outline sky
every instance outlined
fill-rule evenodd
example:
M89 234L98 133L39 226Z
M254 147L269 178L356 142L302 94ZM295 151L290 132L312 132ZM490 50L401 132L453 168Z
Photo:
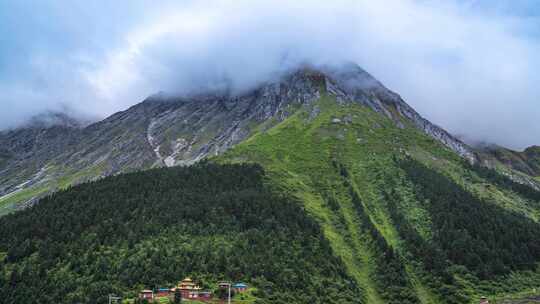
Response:
M0 0L0 129L18 126L34 115L48 111L63 111L79 117L99 119L138 103L151 94L165 92L182 94L221 86L224 81L238 91L248 89L300 63L329 64L345 61L356 62L392 90L398 93L423 116L469 142L490 142L517 149L540 143L540 3L536 0L395 0L275 1L225 0L203 1L116 1Z

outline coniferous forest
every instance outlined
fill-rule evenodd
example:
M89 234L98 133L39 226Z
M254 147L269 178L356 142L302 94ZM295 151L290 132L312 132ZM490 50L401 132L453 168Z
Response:
M445 258L456 264L465 266L483 280L506 274L515 270L534 270L540 258L540 224L524 216L502 208L490 202L479 199L445 176L417 161L409 158L399 162L409 179L413 182L418 200L426 203L426 208L431 215L433 226L433 244L428 246L424 245L401 224L404 237L414 243L417 251L416 255L422 257L430 267L441 274L444 266L441 250ZM521 192L523 188L498 177L499 181L503 182ZM539 195L531 188L526 193L530 196ZM481 171L484 175L493 174L486 170Z
M510 190L515 192L519 194L540 204L540 192L529 186L524 184L519 183L493 169L476 164L472 165L466 163L465 165L480 176L492 182L496 185L502 188Z
M362 303L362 290L346 274L342 262L334 256L328 242L324 237L315 221L306 216L298 202L290 198L279 196L266 189L263 169L256 165L218 165L205 163L186 168L158 169L106 178L96 182L85 184L51 195L32 208L0 218L0 242L1 262L0 289L3 303L106 303L109 292L132 297L143 287L171 286L186 276L198 278L205 287L221 279L245 281L257 287L256 295L261 303Z
M340 176L343 180L344 185L347 189L357 216L361 224L360 226L361 232L368 235L372 243L372 249L375 254L375 267L374 280L381 291L381 295L388 304L411 304L420 303L408 278L405 268L405 264L400 255L389 244L372 222L364 207L362 200L357 193L351 183L350 174L345 166L341 164L334 163L333 165L338 169Z
M294 198L277 193L261 166L252 164L224 165L205 162L191 167L165 168L120 175L81 185L53 194L31 208L0 218L0 289L5 303L103 303L111 292L133 299L142 288L170 287L186 276L197 278L205 289L221 280L245 281L256 288L257 303L366 303L365 292L349 274L315 218L305 211L301 202ZM455 278L456 267L482 281L492 281L516 271L535 270L540 259L540 224L530 219L475 196L443 174L411 158L394 159L404 176L385 181L387 187L381 192L391 220L403 244L400 248L393 247L373 222L346 166L333 162L339 181L350 200L358 222L359 234L366 236L374 255L373 280L385 303L421 303L409 273L416 271L425 286L440 297L442 303L465 303L471 301ZM412 185L412 193L431 218L431 238L422 237L404 214L398 183ZM532 198L537 192L523 188L487 171L480 171L479 175L499 182L518 194ZM340 214L341 202L328 193L324 199L334 214Z

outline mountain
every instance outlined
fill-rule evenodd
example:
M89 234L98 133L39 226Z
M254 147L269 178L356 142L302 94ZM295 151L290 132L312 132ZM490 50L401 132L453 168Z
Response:
M9 198L40 185L48 186L42 193L58 188L65 188L31 207L0 217L0 284L3 296L13 303L24 303L42 289L49 292L39 299L42 303L88 303L104 300L109 292L132 298L144 287L171 286L186 275L196 277L210 289L221 279L242 280L255 288L246 303L478 303L481 296L497 299L535 295L540 284L540 192L534 188L534 177L502 165L486 166L484 153L469 147L420 116L398 96L357 66L348 65L339 67L305 67L236 97L224 93L175 98L158 95L93 125L68 131L77 139L61 147L65 151L45 162L48 181L39 180ZM105 175L116 175L71 187L67 185ZM196 163L189 167L158 168Z
M539 177L540 175L540 146L533 146L526 148L523 152L516 151L496 145L486 145L479 148L482 157L482 161L487 165L496 166L497 162L505 166L526 174L530 176Z
M299 107L308 106L320 97L323 91L336 98L339 103L353 102L364 105L394 121L401 129L408 123L443 143L449 148L470 161L475 161L475 155L471 149L439 127L424 119L396 94L390 91L365 71L352 63L336 67L313 68L308 66L290 72L277 81L266 83L241 95L233 96L225 92L177 98L157 94L123 112L116 113L102 121L83 127L67 117L54 117L14 130L0 132L0 173L0 214L5 214L15 209L29 205L47 193L79 183L110 175L161 166L188 165L210 156L218 155L251 136L257 130L270 128L293 114ZM314 108L312 115L316 115L318 110Z
M33 189L40 183L49 178L46 173L46 168L50 160L64 152L65 147L72 145L78 141L81 126L73 119L61 113L48 113L32 118L28 124L23 127L12 130L0 132L0 202L6 199L7 196ZM31 195L26 198L30 199L34 197Z

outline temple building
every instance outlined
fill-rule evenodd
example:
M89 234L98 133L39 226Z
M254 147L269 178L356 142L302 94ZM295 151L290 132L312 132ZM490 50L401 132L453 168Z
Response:
M145 299L151 301L153 301L154 297L154 294L152 290L142 290L139 294L139 298L141 299Z
M198 284L194 283L192 279L188 277L181 281L176 288L172 288L175 289L179 289L181 293L182 297L182 298L187 299L206 300L210 300L212 296L210 292L203 292L201 287Z

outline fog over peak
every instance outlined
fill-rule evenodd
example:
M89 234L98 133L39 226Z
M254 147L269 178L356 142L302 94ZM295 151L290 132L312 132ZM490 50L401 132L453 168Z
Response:
M0 3L0 107L0 128L15 126L40 112L67 109L85 117L103 117L128 107L157 92L180 94L228 87L237 91L246 90L307 62L317 65L333 65L346 61L354 62L401 96L426 118L471 141L493 142L519 149L540 143L540 73L540 7L533 1L479 0L424 1L420 0L344 1L162 1L158 2L137 1L115 2L99 1L37 1L33 3L12 0Z

